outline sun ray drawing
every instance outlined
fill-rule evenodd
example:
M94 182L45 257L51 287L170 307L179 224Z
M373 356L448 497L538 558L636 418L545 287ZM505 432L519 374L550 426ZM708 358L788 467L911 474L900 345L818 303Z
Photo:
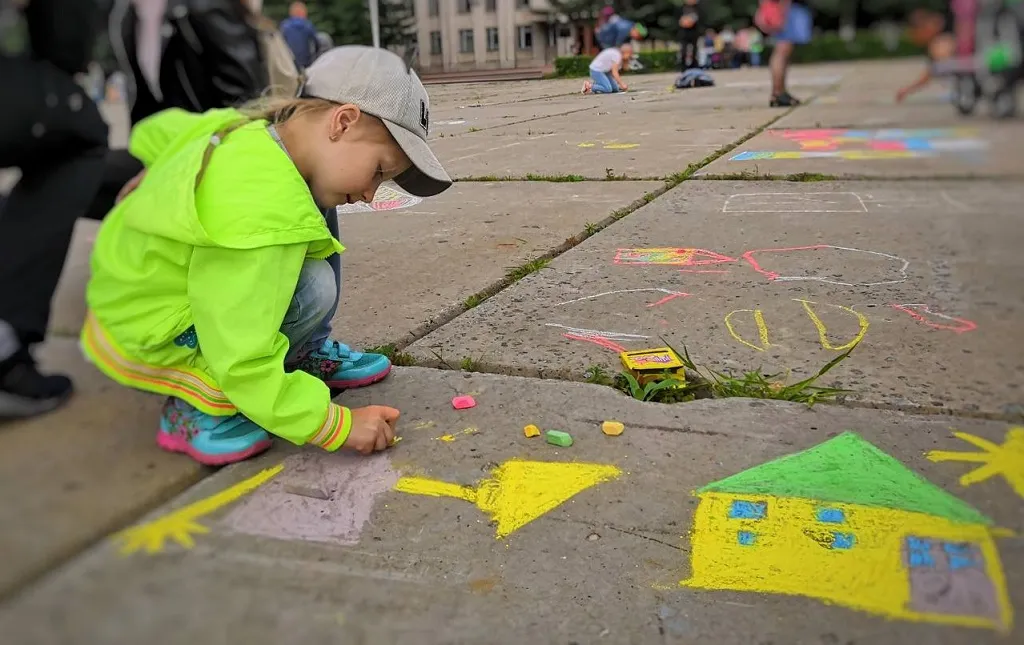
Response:
M962 486L967 487L995 476L1002 476L1016 494L1024 499L1024 427L1016 426L1008 430L1001 445L965 432L954 432L953 436L978 448L980 451L968 452L933 450L927 453L926 457L932 462L960 462L981 465L960 477L959 481Z

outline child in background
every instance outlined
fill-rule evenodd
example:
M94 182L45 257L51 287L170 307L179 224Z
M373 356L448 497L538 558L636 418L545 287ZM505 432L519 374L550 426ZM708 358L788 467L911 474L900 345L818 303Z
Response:
M920 9L915 11L910 15L908 34L912 42L918 46L927 47L927 53L928 63L921 76L912 83L902 88L897 92L896 101L902 103L908 96L921 90L927 86L935 76L935 64L953 57L956 53L957 45L955 37L950 33L945 31L946 21L942 14Z
M132 130L130 151L147 165L143 174L124 188L127 194L104 220L95 241L87 299L89 311L81 339L84 353L106 375L124 385L167 396L156 440L163 449L185 453L206 465L220 465L242 460L269 448L272 434L296 444L314 444L331 452L343 447L365 454L386 449L394 440L398 410L380 405L351 410L333 403L329 387L356 387L384 379L392 366L383 355L355 352L335 341L309 342L338 300L339 287L326 258L344 249L329 231L323 210L334 216L333 205L371 200L381 182L392 179L414 196L432 196L448 188L452 182L428 147L429 99L420 81L398 56L384 49L352 46L332 49L310 66L299 98L282 98L256 111L221 109L193 115L173 108L145 119Z
M592 94L614 93L628 90L627 86L621 79L620 72L624 61L628 61L632 55L632 45L625 44L620 47L607 48L598 54L589 66L591 79L584 82L582 94Z
M699 46L700 34L703 24L699 0L685 0L677 11L678 36L680 45L681 59L681 71L685 72L687 70L699 66Z

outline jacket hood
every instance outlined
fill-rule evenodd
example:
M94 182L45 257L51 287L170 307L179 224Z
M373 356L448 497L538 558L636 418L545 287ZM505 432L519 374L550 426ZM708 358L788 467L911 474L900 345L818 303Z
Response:
M132 133L130 148L134 155L148 162L146 176L138 188L114 209L121 210L124 225L148 234L170 239L189 245L247 249L286 244L310 243L313 255L326 256L343 248L330 234L323 215L291 160L267 131L267 122L260 120L252 121L236 110L224 109L195 114L169 109L139 123ZM221 137L220 142L211 148L211 140L230 127L236 128ZM167 132L174 132L173 141L166 142ZM153 160L150 152L154 149L162 150Z

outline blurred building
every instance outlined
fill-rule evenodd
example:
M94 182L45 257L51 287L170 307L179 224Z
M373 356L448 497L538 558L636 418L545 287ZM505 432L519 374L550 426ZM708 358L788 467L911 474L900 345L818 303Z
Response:
M516 68L533 69L552 64L557 56L570 55L574 40L573 30L567 23L559 22L548 0L414 0L418 66L422 73L434 73Z

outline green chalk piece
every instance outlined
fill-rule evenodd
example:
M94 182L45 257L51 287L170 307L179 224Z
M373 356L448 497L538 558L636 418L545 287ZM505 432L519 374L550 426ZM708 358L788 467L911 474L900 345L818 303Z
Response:
M547 443L563 447L569 447L573 444L573 440L570 434L566 432L555 430L546 431L545 436Z

